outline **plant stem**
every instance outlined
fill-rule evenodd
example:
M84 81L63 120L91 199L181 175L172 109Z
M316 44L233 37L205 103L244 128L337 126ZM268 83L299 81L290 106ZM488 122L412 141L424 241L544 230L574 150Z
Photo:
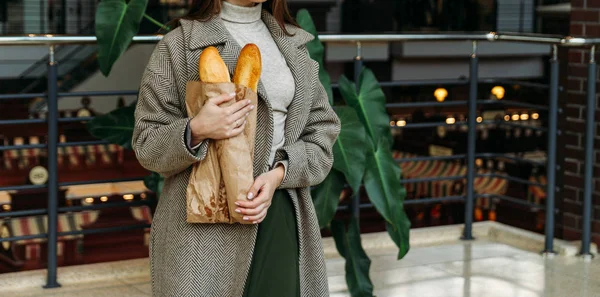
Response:
M159 27L168 31L170 31L170 27L167 26L161 23L147 14L145 13L143 14L144 18L146 18L146 19Z

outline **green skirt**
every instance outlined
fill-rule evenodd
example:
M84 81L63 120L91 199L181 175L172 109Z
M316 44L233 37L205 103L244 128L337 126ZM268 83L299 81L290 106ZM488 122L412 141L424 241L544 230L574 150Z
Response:
M299 276L299 250L296 219L293 205L291 199L285 190L279 190L275 193L266 217L259 226L253 258L243 297L300 297Z

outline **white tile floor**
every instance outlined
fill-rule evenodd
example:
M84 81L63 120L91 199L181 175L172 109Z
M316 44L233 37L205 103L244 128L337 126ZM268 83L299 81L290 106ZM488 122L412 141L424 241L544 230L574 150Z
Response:
M375 287L375 296L380 297L480 297L585 297L600 296L600 259L586 262L578 258L555 257L554 259L545 259L537 254L517 249L507 245L479 240L470 243L460 242L429 247L413 248L406 258L400 261L395 260L396 250L384 249L368 251L372 261L371 277ZM148 275L130 277L120 276L92 283L69 283L58 289L44 290L39 288L23 291L2 292L0 285L0 296L54 296L95 297L106 296L117 297L151 296ZM349 296L345 283L344 268L344 260L340 258L327 259L331 297ZM70 273L66 269L83 269L82 267L66 268L58 273ZM141 268L147 264L142 260Z
M517 249L507 245L482 241L476 241L469 243L463 242L432 247L415 248L400 262L394 261L394 251L379 251L375 254L371 253L372 263L371 275L375 288L375 294L379 297L468 297L543 297L585 297L600 296L600 262L597 260L587 263L579 258L556 257L552 259L545 259L537 254ZM343 259L334 259L329 261L330 286L332 297L349 296L346 291L342 267Z

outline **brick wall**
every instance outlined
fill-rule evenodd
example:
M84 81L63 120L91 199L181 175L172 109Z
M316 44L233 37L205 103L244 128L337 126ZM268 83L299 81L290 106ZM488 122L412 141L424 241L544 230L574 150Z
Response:
M585 131L586 94L589 51L581 49L568 49L566 68L561 69L562 76L566 73L566 81L563 76L562 82L566 84L567 93L561 96L561 105L564 109L564 117L561 126L565 132L559 137L559 146L563 156L564 174L563 178L564 188L559 202L561 213L559 221L559 236L569 240L577 240L581 239L582 217L584 147L585 143L584 135ZM600 37L600 0L572 0L572 7L570 27L571 36L590 37ZM595 145L594 176L599 177L594 180L593 217L592 238L595 243L600 244L600 166L598 162L600 158L600 128L597 124ZM596 121L600 121L600 111L598 103L596 109Z

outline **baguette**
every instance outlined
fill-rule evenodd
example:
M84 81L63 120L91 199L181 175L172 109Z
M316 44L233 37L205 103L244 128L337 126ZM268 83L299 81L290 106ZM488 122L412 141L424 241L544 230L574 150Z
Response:
M256 93L261 74L262 68L262 64L260 50L255 44L249 43L243 47L240 53L233 78L233 82L236 84L242 85L251 89Z
M222 171L219 165L217 147L210 143L205 159L201 162L194 164L186 191L187 217L187 223L207 223L232 222L227 201L227 197L222 176ZM195 116L209 98L220 95L224 86L207 85L203 83L230 83L230 74L216 47L209 47L201 52L198 63L198 70L200 82L188 82L186 93L186 108L190 116ZM236 88L232 86L230 91Z
M199 75L200 81L207 83L220 83L231 82L230 75L227 67L216 48L211 46L203 50L201 54L199 60Z
M256 108L249 113L247 119L247 123L242 134L228 139L216 141L216 144L220 167L223 174L222 177L225 187L229 204L229 213L233 221L241 223L252 223L243 220L243 215L235 212L236 207L234 203L237 201L247 201L247 196L248 192L254 183L253 168L253 162L255 138L256 118ZM253 44L248 44L241 50L236 67L233 80L237 90L236 101L250 99L253 104L257 105L257 95L256 95L262 67L260 53L258 47Z

